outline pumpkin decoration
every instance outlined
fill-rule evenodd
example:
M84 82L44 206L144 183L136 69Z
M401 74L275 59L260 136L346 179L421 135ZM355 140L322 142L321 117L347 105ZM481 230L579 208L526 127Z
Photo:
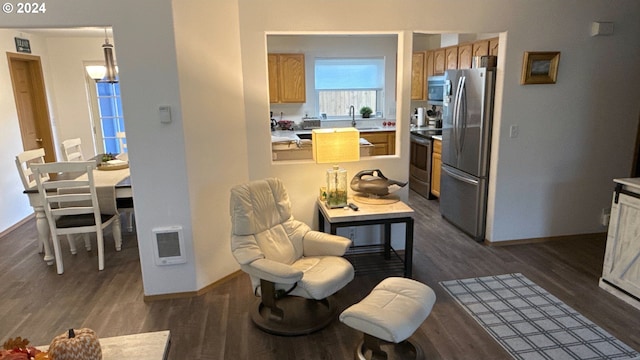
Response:
M101 347L97 336L95 332L88 328L82 328L77 330L71 329L66 333L56 336L52 341L49 347L48 355L51 360L101 360L102 356Z

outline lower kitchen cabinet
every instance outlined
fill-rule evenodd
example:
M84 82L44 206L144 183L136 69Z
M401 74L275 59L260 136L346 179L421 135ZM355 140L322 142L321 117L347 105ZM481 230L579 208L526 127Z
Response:
M361 132L360 137L365 139L370 142L374 146L373 155L391 155L395 154L395 131L382 131L378 132Z
M440 187L441 165L442 141L438 139L434 139L433 144L432 162L431 185L431 194L437 197L440 197Z
M616 189L613 196L602 275L600 282L601 287L640 309L640 238L637 234L640 234L640 178L628 178L626 179L615 179Z

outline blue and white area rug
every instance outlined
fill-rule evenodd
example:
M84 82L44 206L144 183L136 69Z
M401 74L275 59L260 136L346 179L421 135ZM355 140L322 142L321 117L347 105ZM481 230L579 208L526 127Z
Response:
M521 274L516 273L501 275L439 282L450 295L516 359L532 360L536 359L631 359L640 358L640 354L605 331Z

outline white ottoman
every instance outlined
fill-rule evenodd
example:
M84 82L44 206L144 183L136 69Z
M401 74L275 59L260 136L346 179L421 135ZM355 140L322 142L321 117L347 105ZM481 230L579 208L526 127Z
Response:
M367 359L366 355L371 352L369 359L413 358L417 359L422 357L422 351L419 347L405 340L409 338L428 316L436 300L435 292L427 286L417 281L405 278L395 277L389 277L380 282L364 299L343 311L340 316L340 321L349 326L364 333L364 340L357 346L355 359ZM393 350L385 352L379 347L390 343L394 344Z

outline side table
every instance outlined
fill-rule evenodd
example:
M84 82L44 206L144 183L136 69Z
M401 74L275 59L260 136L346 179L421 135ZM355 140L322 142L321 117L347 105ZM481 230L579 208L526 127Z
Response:
M318 199L317 203L318 209L319 231L325 232L325 221L329 223L329 232L335 235L339 227L346 227L372 225L383 225L383 233L384 243L379 245L352 246L344 256L351 260L357 256L368 254L381 254L387 264L380 264L381 268L388 267L392 253L401 260L404 277L412 278L412 256L413 250L414 210L401 201L389 204L367 204L350 199L348 199L359 207L358 211L340 208L332 209L328 208L324 202ZM391 247L391 225L397 223L405 223L405 248L403 258ZM358 271L357 262L354 266L357 273L365 271ZM376 248L382 248L382 251L375 251Z

